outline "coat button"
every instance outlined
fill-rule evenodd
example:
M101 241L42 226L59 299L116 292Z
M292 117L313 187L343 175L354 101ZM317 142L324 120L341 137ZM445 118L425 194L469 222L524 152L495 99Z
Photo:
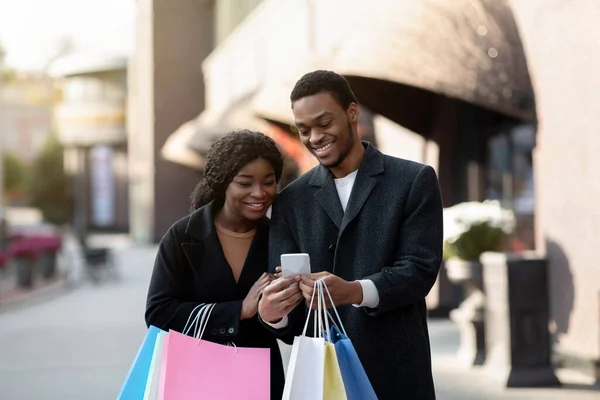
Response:
M225 328L220 328L219 331L220 334L225 334L226 331Z
M228 330L229 335L230 334L233 334L235 331L236 330L232 327L231 326Z
M212 335L216 335L217 333L217 329L216 328L211 330Z

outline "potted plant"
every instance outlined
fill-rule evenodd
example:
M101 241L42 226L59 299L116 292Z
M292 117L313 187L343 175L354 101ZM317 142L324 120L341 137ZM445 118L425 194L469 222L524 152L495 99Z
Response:
M485 360L485 345L484 312L485 300L483 286L483 267L479 259L482 253L490 251L504 251L515 228L515 219L512 211L502 208L498 201L486 201L482 202L466 202L444 209L444 260L449 280L462 287L465 294L465 298L458 308L450 312L450 318L459 326L461 333L461 342L457 356L462 364L471 365L482 365Z

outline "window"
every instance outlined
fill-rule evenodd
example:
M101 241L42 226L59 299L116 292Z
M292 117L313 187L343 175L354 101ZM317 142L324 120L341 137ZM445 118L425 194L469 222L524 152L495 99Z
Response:
M516 238L515 249L533 249L535 241L534 232L535 199L534 186L534 177L532 153L535 143L535 128L531 125L518 125L505 130L489 139L488 147L486 190L486 198L500 201L503 207L514 210L516 221Z

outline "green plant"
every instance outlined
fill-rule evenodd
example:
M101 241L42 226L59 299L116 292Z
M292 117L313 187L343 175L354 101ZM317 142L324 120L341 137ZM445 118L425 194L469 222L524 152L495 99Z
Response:
M514 232L515 222L512 211L503 209L497 201L486 201L482 203L478 202L461 203L444 210L444 231L443 254L444 259L457 258L471 261L478 260L482 253L488 251L506 251L509 239Z
M480 255L486 251L505 251L509 236L500 228L491 226L487 221L472 225L468 230L463 233L453 242L448 241L444 241L444 259L453 258L459 258L465 260L478 260Z
M56 136L52 134L47 139L40 153L35 160L31 176L30 185L31 205L40 209L46 221L56 224L64 224L72 221L73 211L73 195L70 180L64 169L64 164L63 149Z
M6 191L11 191L20 189L24 188L26 181L27 177L27 173L26 169L21 161L19 157L9 152L4 152L2 159L4 164L4 168L5 178L4 184Z

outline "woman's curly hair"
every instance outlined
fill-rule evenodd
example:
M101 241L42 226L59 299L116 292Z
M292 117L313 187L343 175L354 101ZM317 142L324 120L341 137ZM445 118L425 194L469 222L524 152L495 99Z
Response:
M221 206L225 199L225 193L228 186L240 169L256 159L261 158L269 162L274 170L277 183L282 175L284 161L281 153L273 140L261 133L243 129L231 132L213 142L208 151L205 164L204 175L191 194L191 207L192 211L196 210L214 200Z

